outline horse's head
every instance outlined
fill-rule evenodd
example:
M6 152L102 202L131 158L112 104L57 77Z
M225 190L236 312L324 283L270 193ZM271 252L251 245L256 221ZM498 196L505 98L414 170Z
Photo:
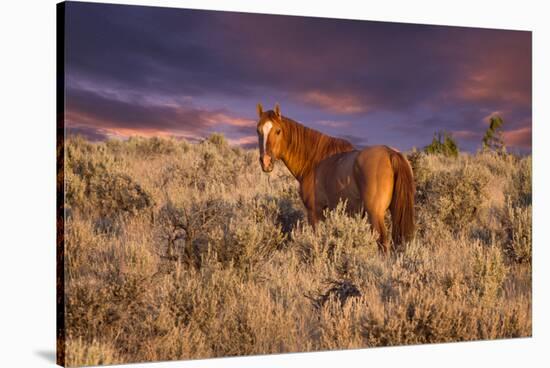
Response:
M264 172L271 172L273 169L274 161L279 159L284 149L284 133L282 127L282 117L279 105L276 103L274 110L264 111L261 104L257 104L257 109L259 120L257 127L257 131L259 140L260 160L260 164Z

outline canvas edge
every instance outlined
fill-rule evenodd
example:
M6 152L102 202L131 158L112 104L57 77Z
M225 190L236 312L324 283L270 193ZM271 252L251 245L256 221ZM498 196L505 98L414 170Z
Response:
M64 270L65 260L64 223L65 219L64 210L64 145L65 101L64 97L65 83L65 2L56 3L56 172L56 287L56 365L65 366L66 362L66 340L65 317L65 277Z

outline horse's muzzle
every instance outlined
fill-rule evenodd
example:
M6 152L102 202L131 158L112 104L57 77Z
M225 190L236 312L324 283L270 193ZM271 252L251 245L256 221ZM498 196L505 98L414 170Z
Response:
M263 171L267 173L271 172L273 169L273 161L269 155L262 155L260 158L260 164Z

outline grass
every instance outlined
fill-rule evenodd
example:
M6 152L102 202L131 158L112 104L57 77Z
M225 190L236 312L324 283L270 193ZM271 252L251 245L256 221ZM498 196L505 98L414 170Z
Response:
M340 207L327 214L327 220L314 230L307 225L295 180L280 163L270 175L260 172L257 151L229 146L223 136L215 136L196 144L159 138L91 143L75 136L66 141L66 220L65 231L66 351L67 365L89 365L369 347L531 336L531 158L487 153L460 154L457 158L415 153L410 155L417 183L417 230L415 239L386 259L378 253L374 235L364 217L347 217Z

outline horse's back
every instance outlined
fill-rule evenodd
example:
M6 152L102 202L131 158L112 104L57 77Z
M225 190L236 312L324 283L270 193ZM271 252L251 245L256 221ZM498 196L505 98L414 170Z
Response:
M371 166L389 162L391 153L394 152L399 152L397 150L384 145L377 145L375 146L370 146L366 147L360 151L357 157L357 163L361 165L366 165Z
M340 200L348 200L348 212L355 212L367 206L377 208L381 211L387 209L391 200L394 182L394 174L391 161L391 153L396 151L388 146L368 146L360 151L351 151L333 155L321 161L316 170L316 192L317 204L322 208L334 208Z

